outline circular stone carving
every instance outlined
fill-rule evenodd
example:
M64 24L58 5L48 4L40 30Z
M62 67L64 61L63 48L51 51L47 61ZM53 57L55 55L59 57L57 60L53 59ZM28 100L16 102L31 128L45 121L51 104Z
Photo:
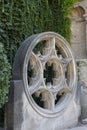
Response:
M41 115L47 117L54 117L58 116L64 112L68 106L71 100L75 94L76 86L77 86L76 79L76 70L75 63L72 52L69 45L65 39L63 37L56 33L52 32L44 32L46 33L42 33L34 35L33 35L25 40L19 49L16 55L13 70L13 79L16 80L22 80L23 82L24 89L29 102L32 108Z

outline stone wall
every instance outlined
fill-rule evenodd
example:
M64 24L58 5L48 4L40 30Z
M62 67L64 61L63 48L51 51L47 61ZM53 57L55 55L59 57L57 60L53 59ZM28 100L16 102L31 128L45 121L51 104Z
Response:
M75 58L78 59L83 59L87 58L87 50L86 52L87 44L87 0L83 0L83 1L76 4L72 10L72 13L70 17L72 22L71 23L71 46L75 54Z
M75 57L78 62L79 69L78 70L78 80L82 82L81 89L81 118L84 119L82 118L87 118L87 0L82 0L82 1L77 3L72 10L72 13L70 17L72 22L71 23L71 46L74 53Z
M77 3L74 7L72 11L72 13L70 17L72 22L71 23L71 46L75 56L76 60L78 59L78 67L79 65L78 73L78 77L79 81L83 82L82 83L81 88L81 118L87 118L87 0L82 0L81 2Z

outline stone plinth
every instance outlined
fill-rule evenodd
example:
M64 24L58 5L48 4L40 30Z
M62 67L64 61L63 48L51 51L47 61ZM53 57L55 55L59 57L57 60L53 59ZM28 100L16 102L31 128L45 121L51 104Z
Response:
M78 123L78 117L80 114L80 104L75 99L75 98L72 99L68 107L64 112L65 113L60 115L60 116L53 118L48 118L43 116L39 114L32 108L27 99L22 85L21 81L13 81L11 85L13 86L11 86L14 91L15 92L11 94L10 101L12 101L8 103L7 114L9 114L5 117L7 118L6 120L7 122L5 130L46 130L60 130L64 128L73 127L77 125ZM14 93L14 97L13 95ZM13 97L15 98L12 98Z

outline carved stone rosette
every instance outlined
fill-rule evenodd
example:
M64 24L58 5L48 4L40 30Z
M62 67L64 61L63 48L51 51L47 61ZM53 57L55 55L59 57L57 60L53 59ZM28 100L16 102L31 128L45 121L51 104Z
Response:
M33 35L28 38L23 42L18 51L15 58L13 69L13 80L22 80L25 93L28 100L28 102L32 109L34 111L40 116L47 119L57 118L64 115L65 111L68 114L66 111L69 110L69 107L72 101L72 105L75 99L77 86L76 72L76 68L75 63L72 52L69 45L65 39L63 37L56 33L52 32L45 32L39 34ZM65 117L67 121L67 117L65 115ZM73 106L70 110L72 111ZM66 126L70 126L68 125L63 125ZM48 130L46 126L45 128ZM75 118L78 118L78 114L77 117ZM31 129L34 130L36 129Z

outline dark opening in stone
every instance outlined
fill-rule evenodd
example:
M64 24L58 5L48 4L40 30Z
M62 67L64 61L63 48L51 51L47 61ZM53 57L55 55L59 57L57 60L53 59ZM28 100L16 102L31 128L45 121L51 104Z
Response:
M46 63L46 70L44 70L44 78L46 78L45 83L48 84L46 83L51 83L53 85L54 72L53 68L53 64L50 66L49 67Z
M62 97L63 97L64 93L63 93L60 95L57 94L55 102L55 106L59 101Z
M30 66L30 62L28 65L27 74L28 85L29 83L30 85L30 79L33 75L33 70Z
M44 108L44 101L42 101L42 95L41 93L38 97L34 94L36 93L32 94L32 96L37 105L38 105L43 108Z
M43 55L43 49L45 46L46 40L44 40L40 42L34 47L33 52L36 54L41 53L39 54Z

